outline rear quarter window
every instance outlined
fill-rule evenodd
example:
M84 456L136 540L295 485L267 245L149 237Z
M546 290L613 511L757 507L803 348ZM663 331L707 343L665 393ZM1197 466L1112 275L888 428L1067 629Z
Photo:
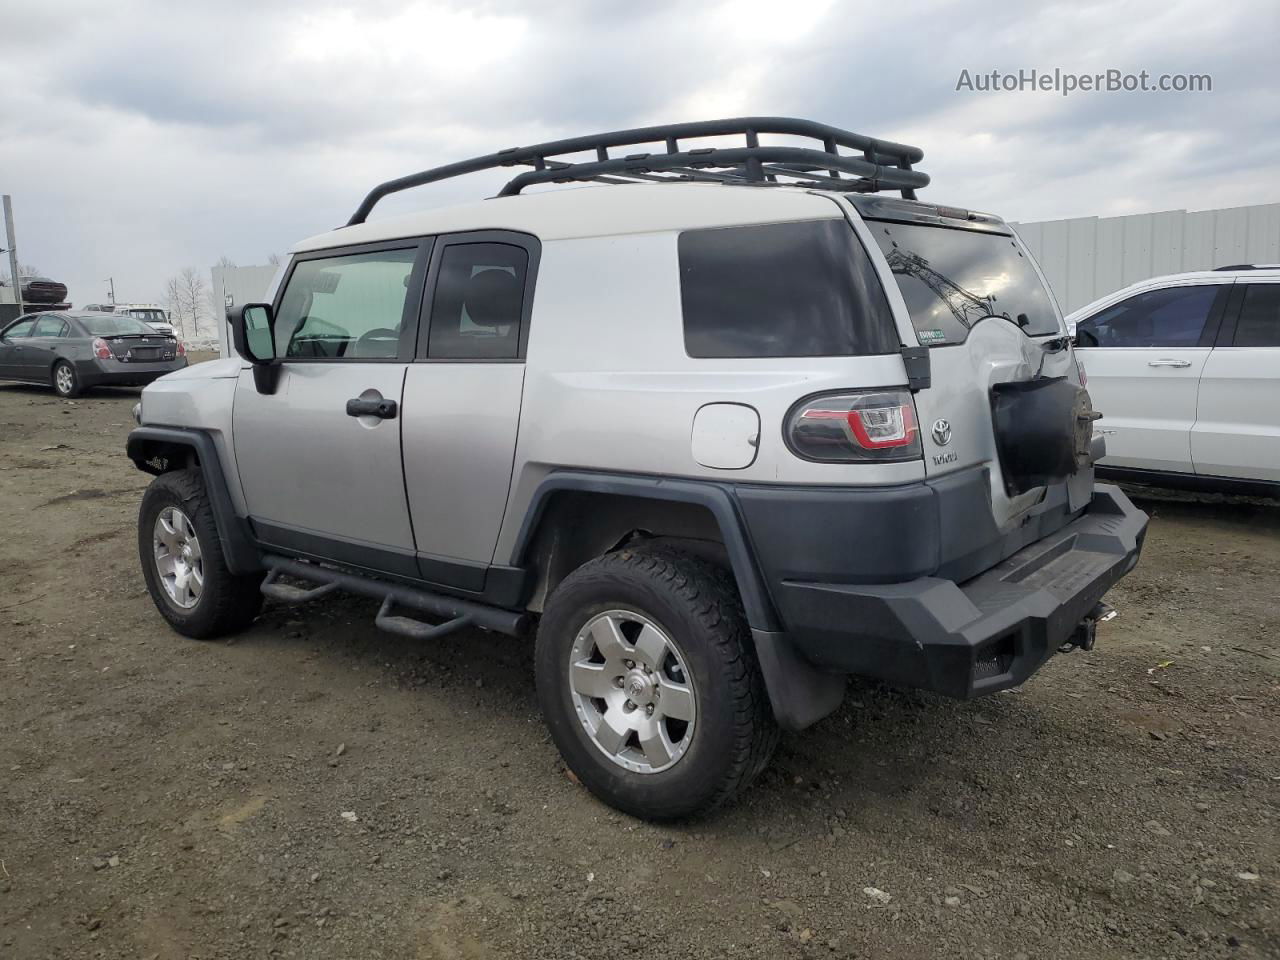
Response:
M1280 347L1280 284L1250 284L1246 290L1232 345L1239 347Z
M686 354L695 358L729 358L873 355L896 352L900 346L889 306L869 258L845 220L826 220L685 231L677 241Z

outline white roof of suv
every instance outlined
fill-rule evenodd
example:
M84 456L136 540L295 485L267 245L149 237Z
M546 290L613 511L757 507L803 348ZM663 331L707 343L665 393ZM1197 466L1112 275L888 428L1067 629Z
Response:
M685 182L573 187L489 199L347 226L303 240L293 248L297 252L342 245L470 230L503 229L529 233L547 241L585 237L840 217L842 212L827 197L806 189L778 185L765 187Z

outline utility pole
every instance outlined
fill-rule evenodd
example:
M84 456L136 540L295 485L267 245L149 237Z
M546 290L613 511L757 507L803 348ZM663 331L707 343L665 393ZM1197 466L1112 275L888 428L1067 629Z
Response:
M7 194L2 197L3 212L5 221L7 245L10 265L11 279L15 301L18 307L18 315L25 313L22 297L22 287L19 272L11 197Z
M114 284L113 277L109 277L105 280L109 285L109 295L110 303L114 306L116 302L114 290Z

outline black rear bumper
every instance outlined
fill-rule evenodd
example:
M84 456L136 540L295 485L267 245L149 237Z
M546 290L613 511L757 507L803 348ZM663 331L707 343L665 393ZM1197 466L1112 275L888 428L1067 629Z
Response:
M868 676L966 699L1015 686L1031 676L1074 631L1112 585L1136 565L1148 520L1116 486L1098 485L1088 508L1076 518L980 574L960 583L930 575L896 583L835 583L789 579L769 585L784 619L787 638L806 659L823 670Z
M172 360L162 361L142 361L126 363L115 360L97 360L83 361L77 364L77 373L81 384L86 387L99 386L144 386L169 373L186 368L189 363L184 356Z

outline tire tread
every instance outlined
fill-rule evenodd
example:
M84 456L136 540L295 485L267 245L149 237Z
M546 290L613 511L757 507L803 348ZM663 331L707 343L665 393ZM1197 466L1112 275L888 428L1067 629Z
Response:
M235 576L227 567L201 472L197 466L163 473L153 481L144 495L139 516L139 549L149 590L158 609L173 628L183 635L198 639L213 639L243 630L252 623L261 608L260 575ZM205 596L212 604L208 606L199 605L190 613L180 612L169 603L155 577L154 566L150 554L151 525L144 520L158 498L172 499L191 519L199 536L205 576Z
M735 799L769 763L780 736L765 689L736 584L730 572L710 560L657 541L629 545L583 564L560 584L557 591L589 584L606 586L622 579L646 581L667 593L691 616L701 639L715 647L710 659L724 668L732 709L731 738L727 749L728 763L708 796L702 797L691 811L689 798L681 797L666 803L654 799L643 811L629 810L650 819L669 819L709 813Z

